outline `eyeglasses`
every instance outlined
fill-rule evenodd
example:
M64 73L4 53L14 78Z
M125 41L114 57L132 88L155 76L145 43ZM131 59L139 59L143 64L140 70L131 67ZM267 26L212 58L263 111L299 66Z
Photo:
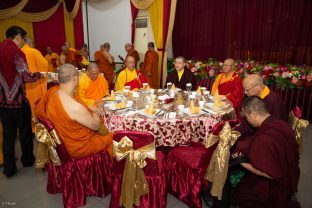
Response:
M247 89L244 90L245 94L247 92L256 86L258 85L256 84L252 86Z

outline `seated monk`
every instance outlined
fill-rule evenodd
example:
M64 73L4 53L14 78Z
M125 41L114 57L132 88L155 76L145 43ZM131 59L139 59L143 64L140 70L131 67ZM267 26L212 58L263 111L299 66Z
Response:
M136 70L135 67L135 58L131 56L127 56L125 63L126 67L125 69L120 72L117 78L116 85L116 91L123 90L124 86L130 86L131 90L135 89L139 89L142 88L142 83L147 83L147 81L145 77L141 72Z
M237 113L239 112L243 98L243 91L242 80L239 75L236 74L234 68L234 60L232 59L226 59L224 62L223 67L223 71L224 72L219 75L218 76L214 82L211 90L211 94L214 95L218 89L218 91L220 95L225 95L228 100L230 101Z
M166 83L170 82L176 86L174 87L177 87L183 90L186 90L186 85L187 83L191 83L192 85L192 90L195 90L196 88L196 79L194 75L190 70L185 67L185 58L183 57L177 57L175 60L175 65L174 65L176 70L173 71L169 73L168 74L166 81Z
M103 150L107 150L110 155L112 155L112 138L113 134L107 131L100 122L100 116L104 113L100 109L86 106L80 98L75 98L75 91L79 81L77 69L73 65L65 64L58 68L58 74L59 86L52 87L40 101L35 111L35 116L45 118L51 121L65 146L70 157L73 158L79 158L87 156L94 153L97 153Z
M108 83L101 73L100 75L99 72L99 68L97 64L95 63L90 63L88 66L86 73L82 74L79 80L78 91L77 89L77 94L82 101L88 106L92 106L96 103L102 100L105 96L109 95Z
M274 207L274 208L301 207L297 203L291 200L294 193L297 192L297 187L300 173L299 166L299 159L298 146L296 142L294 133L289 124L284 121L275 118L269 114L263 101L258 96L252 96L245 99L242 106L242 111L248 122L257 129L251 143L249 152L247 157L250 162L240 163L247 170L247 174L238 185L233 194L233 204L241 208L249 207L258 208L265 208Z

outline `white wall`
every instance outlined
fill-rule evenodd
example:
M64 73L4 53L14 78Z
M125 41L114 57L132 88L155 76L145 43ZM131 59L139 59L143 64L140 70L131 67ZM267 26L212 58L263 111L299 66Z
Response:
M94 59L94 52L99 50L100 45L105 42L109 42L111 46L111 52L117 62L119 62L118 55L125 57L126 53L124 47L125 43L131 42L131 25L132 19L131 15L130 0L103 0L95 2L87 1L88 18L88 22L89 32L87 30L86 2L83 2L83 11L85 42L87 43L88 37L89 35L90 60L93 61Z

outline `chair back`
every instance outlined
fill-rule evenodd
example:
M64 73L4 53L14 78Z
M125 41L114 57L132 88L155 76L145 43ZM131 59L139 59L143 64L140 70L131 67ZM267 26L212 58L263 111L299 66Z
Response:
M212 128L211 133L214 135L219 135L219 134L223 127L226 122L228 122L230 124L231 128L235 127L235 126L240 123L236 120L227 120L229 121L224 121L217 124Z
M57 133L53 124L47 119L42 117L38 117L38 121L45 126L50 133L53 138L59 140L59 141L55 143L57 143L56 150L61 161L62 163L67 162L71 161L71 160L65 146L61 141L61 140L57 134Z
M113 139L114 141L119 142L123 137L127 136L133 143L134 150L144 146L154 142L154 136L151 134L147 132L128 131L127 131L116 131L114 134Z

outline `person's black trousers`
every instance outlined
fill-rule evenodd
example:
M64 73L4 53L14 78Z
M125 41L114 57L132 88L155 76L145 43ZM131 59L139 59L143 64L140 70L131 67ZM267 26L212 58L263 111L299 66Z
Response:
M0 107L0 115L3 128L3 151L4 165L4 169L3 173L8 176L12 175L17 171L15 160L15 141L17 133L17 128L19 129L20 143L21 144L22 156L21 161L24 167L31 166L35 163L35 158L33 152L33 140L32 136L31 115L31 107L27 104L23 104L21 108L6 108Z

